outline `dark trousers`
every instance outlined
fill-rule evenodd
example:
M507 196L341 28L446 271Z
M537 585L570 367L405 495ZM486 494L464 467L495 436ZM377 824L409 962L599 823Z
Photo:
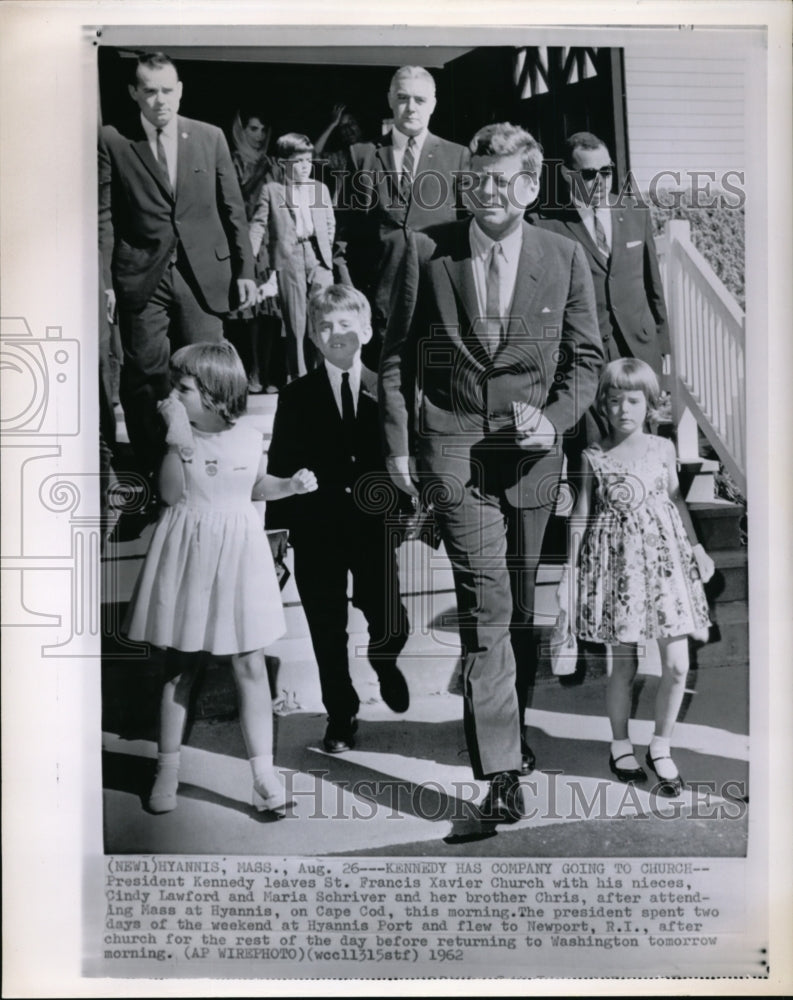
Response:
M528 683L536 668L536 644L533 624L534 584L543 535L550 511L544 509L514 510L500 496L466 486L459 502L450 509L435 509L454 576L463 659L464 727L474 777L480 780L505 770L521 769L520 735L528 694Z
M157 469L164 450L164 426L157 412L157 403L170 393L169 362L171 354L182 345L206 341L219 341L223 334L222 319L206 309L200 293L186 265L171 264L146 305L138 313L119 308L119 324L124 356L120 386L120 400L123 408L129 440L142 471L149 472Z
M350 679L348 653L348 574L352 574L353 586L352 603L364 613L369 632L368 656L375 671L393 664L407 641L408 631L407 614L401 600L394 547L381 523L370 525L352 510L330 525L327 532L293 533L295 580L308 624L318 668L323 701L330 720L343 722L358 713L360 701Z
M551 510L547 507L518 509L505 505L508 561L513 607L510 629L511 642L516 665L516 685L520 726L524 725L525 711L528 706L536 675L538 656L537 631L534 625L534 613L536 574L540 559L544 537Z

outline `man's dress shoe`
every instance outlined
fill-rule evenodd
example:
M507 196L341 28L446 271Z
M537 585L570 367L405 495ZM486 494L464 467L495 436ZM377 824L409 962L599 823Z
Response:
M528 743L525 735L521 735L521 774L526 775L530 774L535 770L536 760L535 755Z
M395 665L387 668L380 668L378 674L381 696L386 705L395 713L403 713L408 710L410 699L406 681L400 670Z
M480 817L484 821L498 823L513 823L518 821L522 818L524 809L523 798L523 791L519 780L520 774L516 771L504 771L492 777L489 790L479 808Z
M354 715L352 718L340 721L329 721L323 741L324 750L329 753L341 753L353 749L355 744L354 734L357 730L357 720Z

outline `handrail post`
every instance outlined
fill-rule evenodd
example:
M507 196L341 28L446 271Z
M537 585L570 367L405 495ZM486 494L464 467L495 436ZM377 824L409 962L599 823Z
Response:
M673 412L676 429L678 459L682 462L698 461L699 456L699 442L697 421L683 400L678 372L687 370L686 353L692 346L686 342L686 312L679 244L691 244L690 223L686 220L670 219L664 225L668 248L667 275L667 306L669 311L670 329L672 347L670 376Z

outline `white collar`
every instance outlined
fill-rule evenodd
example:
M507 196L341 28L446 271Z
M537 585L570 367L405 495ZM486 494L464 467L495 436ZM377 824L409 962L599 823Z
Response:
M167 125L160 130L162 136L172 141L176 139L177 133L177 116L173 115ZM158 128L151 123L141 114L141 122L147 137L151 142L156 139Z
M406 149L410 137L414 139L414 146L417 151L421 151L429 130L425 129L420 133L412 137L406 135L394 127L392 127L392 144L396 149L401 151Z
M360 349L354 359L349 369L340 369L325 358L324 362L328 376L333 384L341 385L342 377L345 371L349 371L351 387L360 384L362 367L361 354Z
M523 232L523 225L518 225L515 230L503 238L495 241L482 230L474 219L471 224L470 235L471 251L474 256L486 257L490 254L493 244L497 242L501 245L503 255L508 262L519 255L522 248Z

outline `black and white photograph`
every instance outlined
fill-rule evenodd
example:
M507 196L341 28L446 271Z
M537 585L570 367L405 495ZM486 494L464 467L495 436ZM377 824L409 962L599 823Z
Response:
M229 6L229 22L193 6L77 4L49 38L29 4L9 5L6 82L17 86L25 38L53 55L68 35L69 101L55 75L16 102L47 109L20 154L22 111L4 96L2 370L4 646L12 652L6 686L5 809L45 805L48 830L27 843L17 816L5 830L16 861L6 899L6 927L16 917L32 861L47 849L46 893L59 881L65 934L58 945L73 996L97 995L102 986L156 996L184 981L193 995L279 979L288 990L377 979L389 988L437 978L463 993L483 980L624 989L734 989L761 995L790 982L779 934L790 915L790 863L779 853L789 819L789 679L785 666L790 531L782 492L790 464L783 373L789 360L790 192L790 153L781 82L790 82L789 13L782 4L665 5L681 13L645 17L593 3L588 14L513 4L406 25L404 17L288 17L264 4ZM15 996L56 995L31 954L13 958ZM51 245L41 248L23 230L22 189ZM31 720L47 748L15 770ZM46 130L69 105L76 135ZM71 837L68 866L51 844L59 827Z

